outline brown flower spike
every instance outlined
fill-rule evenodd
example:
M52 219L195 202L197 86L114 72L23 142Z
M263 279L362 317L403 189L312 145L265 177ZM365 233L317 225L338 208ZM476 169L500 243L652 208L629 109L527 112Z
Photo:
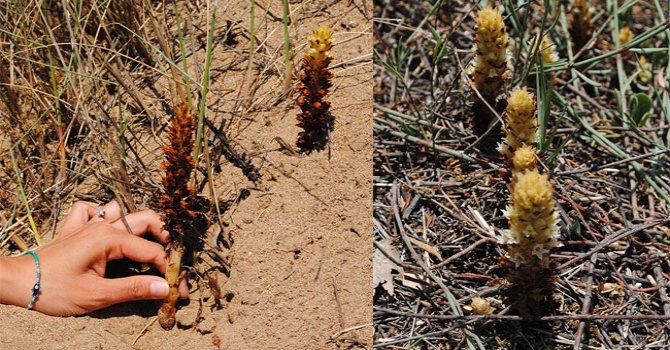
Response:
M190 208L189 201L194 201L196 190L187 186L194 168L192 153L194 146L193 134L194 130L194 121L186 105L182 102L171 122L171 126L168 135L168 144L162 147L167 160L161 165L165 171L165 175L162 181L164 191L157 200L157 204L163 216L164 228L170 234L167 248L169 256L166 271L166 279L170 288L169 293L160 308L158 314L159 323L166 330L173 328L175 321L175 306L179 295L178 288L180 277L180 267L184 249L183 240L185 232L185 224L195 218L196 214Z
M332 46L332 31L323 25L317 29L309 39L310 48L304 55L302 62L302 73L297 88L299 96L296 101L301 110L297 117L298 125L305 130L298 135L297 145L302 151L309 152L316 150L323 150L328 141L329 134L333 127L334 117L329 113L330 103L323 100L332 85L331 80L333 76L328 67L332 60L329 51Z

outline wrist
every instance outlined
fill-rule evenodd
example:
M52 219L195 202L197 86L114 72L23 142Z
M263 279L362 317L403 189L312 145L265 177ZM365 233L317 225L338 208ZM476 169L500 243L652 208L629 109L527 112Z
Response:
M20 256L16 257L0 257L0 304L6 304L24 307L28 305L31 295L30 293L35 275L35 267L30 268L30 264L34 264L30 256Z

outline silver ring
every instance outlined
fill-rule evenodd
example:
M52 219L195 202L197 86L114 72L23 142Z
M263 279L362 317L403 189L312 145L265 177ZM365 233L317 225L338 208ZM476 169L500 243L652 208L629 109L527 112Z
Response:
M98 209L96 213L96 215L102 218L105 216L105 210L103 209Z

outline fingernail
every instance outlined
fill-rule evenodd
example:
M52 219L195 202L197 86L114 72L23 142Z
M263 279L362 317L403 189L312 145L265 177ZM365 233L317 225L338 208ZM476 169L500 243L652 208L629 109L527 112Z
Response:
M153 296L161 298L161 297L165 297L168 295L169 291L169 286L166 282L162 281L153 281L150 285L150 292Z

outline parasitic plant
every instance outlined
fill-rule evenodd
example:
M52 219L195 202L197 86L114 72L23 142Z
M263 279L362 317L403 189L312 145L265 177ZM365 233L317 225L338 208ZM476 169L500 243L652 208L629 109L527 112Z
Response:
M549 65L557 61L558 57L554 49L554 45L551 39L548 34L545 34L541 41L541 48L540 46L542 60L544 65Z
M619 30L619 40L620 46L624 46L626 44L632 39L634 35L630 28L627 26L624 27Z
M510 191L513 191L516 182L519 174L521 174L528 170L537 169L536 150L535 146L523 145L515 151L511 162L512 168L512 173L510 185Z
M576 49L582 48L590 39L593 33L592 10L589 5L587 0L575 0L569 14L569 28L570 34L574 42Z
M492 308L487 300L479 297L473 297L472 300L470 307L472 309L472 313L476 315L488 315L493 313L493 308Z
M552 64L556 62L559 58L555 50L554 45L549 35L545 34L540 42L539 38L535 38L531 51L531 53L536 53L534 60L535 65L539 65L541 61L543 66L547 66ZM551 72L546 75L548 75L552 84L555 82L556 74L553 72ZM539 42L539 48L537 47Z
M534 96L524 88L517 88L509 96L506 111L507 120L506 139L501 148L501 153L506 157L511 170L509 188L511 199L506 212L509 223L509 229L503 236L502 243L507 245L506 261L510 262L508 280L511 285L511 297L517 301L514 305L521 313L537 313L546 297L545 292L550 285L551 272L549 257L549 252L557 243L556 225L557 217L554 209L553 188L546 175L541 175L538 170L535 143L537 131L537 122L535 116L535 103Z
M194 168L193 154L194 146L193 136L195 127L191 113L186 104L182 103L172 120L168 136L168 144L162 147L167 160L161 165L165 171L165 175L162 181L164 191L157 200L157 204L163 215L164 227L169 233L169 239L167 247L168 259L165 277L170 288L167 297L163 301L158 313L158 319L161 326L167 330L173 328L175 321L176 304L179 294L178 289L181 261L185 251L184 246L184 236L187 231L186 225L196 217L196 213L191 209L191 204L195 199L196 190L187 186Z
M557 245L557 232L556 228L557 218L553 196L553 189L546 174L541 174L534 168L515 174L516 182L511 192L511 203L506 212L509 223L509 230L504 233L503 242L507 244L507 259L510 263L510 270L508 276L513 296L517 301L516 307L520 312L531 313L538 311L545 298L545 291L550 285L551 277L550 250Z
M651 62L648 61L645 56L640 56L639 60L638 61L640 73L638 77L640 81L641 82L645 84L649 83L652 79L653 78L652 69L653 68Z
M501 145L500 152L511 162L514 156L514 152L522 146L527 145L531 146L535 144L538 125L535 117L536 105L534 95L525 88L515 88L507 99L506 115L507 127L505 131L506 135L506 141Z
M489 120L491 113L485 103L495 108L498 96L503 92L505 84L509 77L507 54L508 38L503 19L500 13L490 6L478 12L476 20L476 32L475 36L476 48L476 54L470 73L474 86L483 99L473 92L475 118L486 116Z
M512 160L513 172L517 173L521 173L526 170L533 169L537 167L537 162L535 157L536 153L535 147L527 145L524 145L515 151Z
M324 99L332 85L333 76L328 67L332 59L329 51L333 44L332 37L332 32L328 27L322 26L317 29L309 39L310 48L304 55L302 62L302 71L297 89L300 96L296 101L302 112L297 116L298 124L303 130L298 137L297 144L300 149L307 152L324 149L328 141L329 134L333 127L334 117L329 113L330 103Z
M633 39L634 35L630 28L628 26L624 26L619 30L618 35L618 41L619 45L618 47L612 43L612 49L617 49L624 46ZM635 54L629 51L625 51L622 53L622 57L630 61L636 61Z

